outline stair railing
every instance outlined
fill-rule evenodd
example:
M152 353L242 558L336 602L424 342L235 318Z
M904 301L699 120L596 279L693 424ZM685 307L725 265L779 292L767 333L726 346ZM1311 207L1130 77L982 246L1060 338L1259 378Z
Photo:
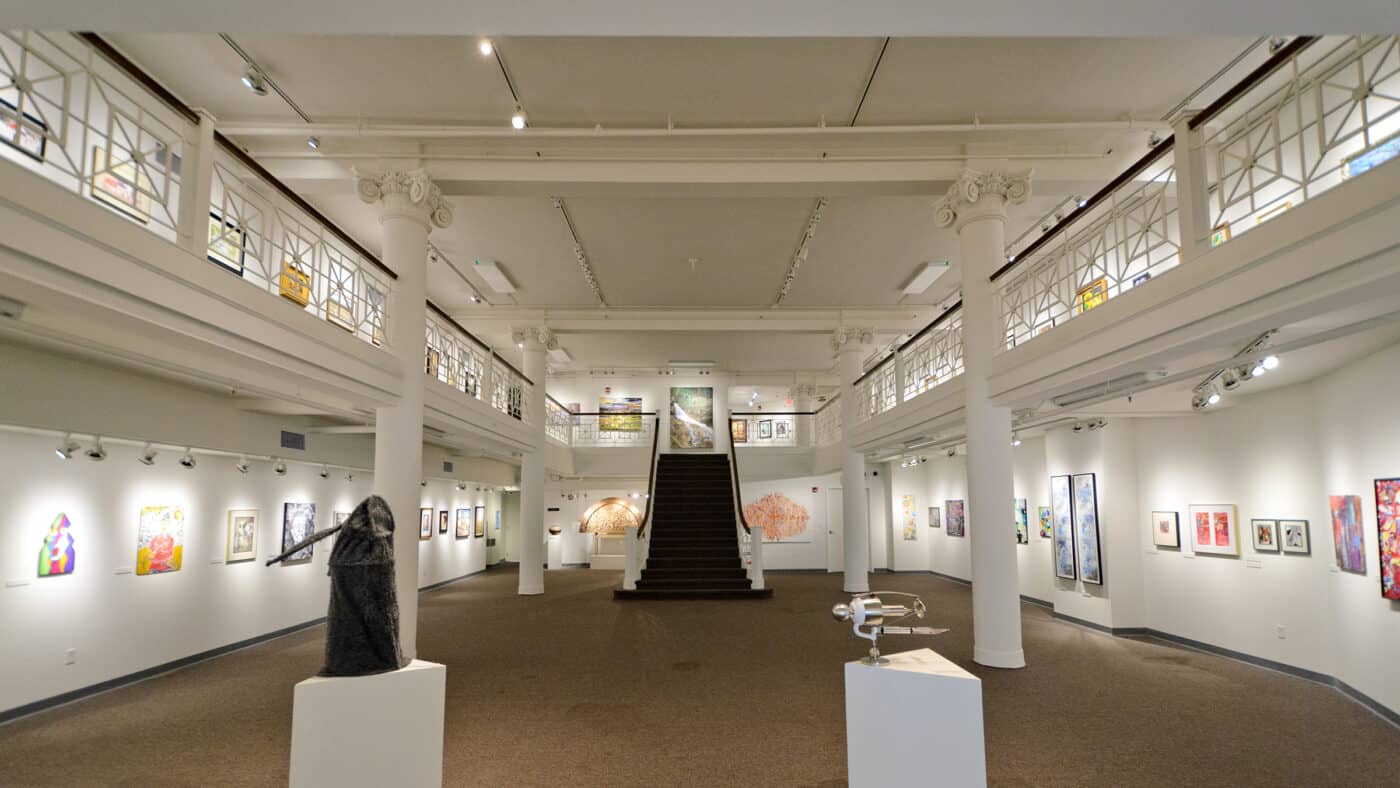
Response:
M652 448L650 462L644 513L639 526L635 527L629 526L627 530L629 538L632 531L636 531L635 538L625 539L626 559L623 586L624 590L635 590L641 571L645 566L649 550L649 541L646 530L652 515L652 503L655 492L655 481L658 456L658 443L660 419L657 415L654 422Z
M759 590L764 589L764 581L762 557L762 531L755 534L748 523L743 508L735 444L733 438L733 423L742 420L729 416L729 451L734 503L737 514L737 523L749 537L751 557L748 573L752 589Z

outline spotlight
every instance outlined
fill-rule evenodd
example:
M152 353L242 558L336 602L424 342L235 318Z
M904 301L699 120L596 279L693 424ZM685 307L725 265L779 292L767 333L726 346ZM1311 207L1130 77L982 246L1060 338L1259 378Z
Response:
M107 457L107 453L102 444L100 436L96 436L94 444L86 453L87 458L94 461L102 461Z
M1075 198L1078 208L1083 208L1087 206L1087 200L1081 197L1077 196Z
M183 467L187 469L192 469L196 467L196 458L191 454L191 449L187 447L186 452L179 458L178 463Z
M492 41L486 37L479 40L478 49L481 55L485 57L491 56L494 52L494 47Z
M1275 355L1271 355L1264 358L1262 362L1263 367L1267 370L1274 370L1279 366L1280 362L1279 358Z
M74 452L78 451L81 447L79 443L71 438L71 434L65 434L63 440L55 450L56 455L61 459L66 460L72 459Z
M462 482L458 482L455 488L459 491L463 491L466 489L466 485Z
M1255 363L1251 370L1251 377L1259 377L1265 374L1269 370L1262 361L1260 361Z
M951 447L946 451L946 456L950 458L956 456L957 452L956 447Z
M471 303L480 303L480 298L477 294L472 294L468 297Z
M148 443L147 443L137 461L148 466L153 466L158 452Z
M1222 395L1217 391L1212 390L1206 398L1206 404L1212 406L1217 404L1221 401Z
M319 137L312 135L314 136L309 136L306 140L306 145L313 150L318 150L320 145Z
M246 475L250 470L250 465L245 456L240 456L238 461L234 467L241 474Z
M1100 429L1106 426L1106 420L1100 418L1088 423L1088 429L1092 431Z
M521 130L526 128L528 120L527 115L520 105L516 103L514 112L511 118L511 126L517 130Z
M1220 378L1223 389L1227 391L1232 391L1236 389L1242 384L1238 373L1232 369L1227 369L1222 372Z
M349 482L353 482L354 478L353 473L347 473L346 477L346 481Z
M241 81L246 88L256 95L261 96L266 96L268 91L265 80L263 76L256 67L249 65L242 76Z
M1013 434L1011 444L1014 447L1018 447L1022 445L1022 440L1018 436Z
M285 476L287 472L287 466L285 462L279 459L274 458L273 470L276 475L281 476Z
M323 465L323 466L320 472L320 477L324 479L328 478L330 474L329 470L327 466Z
M420 480L420 487L426 487L426 480L422 480L421 482Z
M1149 133L1148 145L1149 149L1154 148L1161 143L1161 137L1155 130Z

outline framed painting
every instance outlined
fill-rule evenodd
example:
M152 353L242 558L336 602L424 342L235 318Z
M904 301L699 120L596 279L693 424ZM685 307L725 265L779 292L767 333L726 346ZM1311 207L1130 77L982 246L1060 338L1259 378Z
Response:
M1100 277L1077 290L1075 298L1075 306L1079 313L1090 311L1103 303L1108 299L1106 278Z
M917 540L918 536L917 517L917 510L915 496L905 494L901 499L901 520L903 528L903 538L907 541Z
M1279 520L1279 540L1282 553L1291 554L1310 555L1311 551L1309 522L1305 520Z
M642 430L642 397L624 397L602 396L599 403L599 413L604 414L599 417L598 429L602 431L625 432L638 432Z
M420 508L420 540L430 539L433 533L432 526L432 516L433 510L430 508Z
M109 166L106 151L100 147L93 147L90 192L93 198L142 223L148 223L150 216L150 197L137 186L138 174L135 165L129 160Z
M299 260L290 258L283 261L278 278L279 295L299 305L304 307L309 303L311 294L311 274L303 268Z
M965 516L965 502L961 500L945 500L946 524L945 529L948 536L964 537L966 529Z
M1042 334L1051 329L1055 326L1055 321L1053 318L1039 324L1033 328L1031 336L1033 338Z
M485 537L485 508L482 504L475 507L475 537ZM496 513L499 517L499 512Z
M1143 272L1131 280L1132 287L1136 287L1148 281L1152 278L1151 272Z
M1283 201L1272 206L1256 215L1255 225L1261 224L1291 209L1292 205L1291 201Z
M449 524L449 512L446 510L441 510L439 513L438 534L443 534L447 533Z
M1094 473L1073 475L1073 507L1077 547L1078 567L1081 580L1086 583L1103 585L1103 569L1101 560L1100 537L1097 504L1096 477Z
M670 392L671 413L669 425L670 445L672 449L713 449L715 444L713 420L713 387L671 387ZM760 423L760 437L764 437L762 433L762 423ZM771 421L769 427L771 438Z
M1360 496L1349 495L1329 496L1330 510L1337 564L1341 570L1364 575L1366 570L1362 529L1361 502Z
M75 570L76 552L72 532L72 524L66 514L60 512L53 521L43 541L38 559L37 574L40 577L60 576L70 574Z
M498 508L494 513L494 530L499 531L501 530L501 512Z
M244 269L244 251L246 238L241 228L235 223L222 217L219 213L211 211L209 217L207 259L240 276Z
M942 527L939 507L934 506L930 506L928 510L928 523L930 528L940 528Z
M792 426L790 421L784 420L776 420L774 424L775 436L778 439L785 439L790 437Z
M182 506L144 506L141 511L138 532L138 547L135 574L140 575L156 574L179 571L182 565L185 516Z
M472 518L472 510L469 508L458 508L455 512L455 527L454 536L458 539L468 538L471 536Z
M1212 231L1209 242L1211 247L1216 247L1230 240L1231 238L1231 230L1229 221L1225 221L1215 227Z
M256 559L258 522L259 512L255 510L230 510L227 514L226 563L232 563Z
M1382 595L1387 600L1400 600L1400 478L1375 479L1376 508Z
M441 356L439 351L435 348L428 346L426 350L425 361L425 374L433 379L438 377Z
M744 419L735 419L730 421L731 437L734 443L747 443L747 432L748 422Z
M1053 538L1052 512L1050 507L1044 506L1038 507L1038 517L1039 533L1041 538L1048 539Z
M768 440L773 438L773 421L768 419L758 421L758 438L762 440Z
M1027 499L1014 499L1013 504L1013 517L1016 540L1017 544L1029 544L1028 512Z
M296 503L286 502L284 506L284 512L282 536L282 550L285 551L313 534L315 530L316 503ZM312 559L314 545L308 545L286 559L287 563Z
M1069 580L1077 579L1070 475L1051 477L1050 482L1053 535L1052 553L1056 577Z
M1278 521L1265 519L1251 519L1251 532L1254 552L1279 553Z
M1239 548L1237 534L1237 515L1235 505L1193 505L1189 507L1190 526L1193 551L1199 554L1211 554L1239 556Z
M1151 522L1153 542L1156 547L1174 549L1180 549L1179 522L1179 513L1175 511L1153 511L1151 515Z
M31 158L41 162L45 160L47 141L47 123L25 111L22 118L16 106L8 101L0 98L0 141L18 150Z
M350 267L331 262L328 267L329 287L326 296L325 316L327 321L346 331L354 332L356 326L354 304L355 274Z

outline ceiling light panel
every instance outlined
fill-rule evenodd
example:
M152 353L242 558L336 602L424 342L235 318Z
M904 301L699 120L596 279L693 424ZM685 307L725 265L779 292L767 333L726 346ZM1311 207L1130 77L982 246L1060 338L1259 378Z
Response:
M947 260L925 263L916 275L904 286L903 291L904 295L918 295L923 293L940 277L947 272L950 264Z
M498 293L507 294L515 292L515 286L495 261L491 260L475 260L474 267L476 272L488 286Z

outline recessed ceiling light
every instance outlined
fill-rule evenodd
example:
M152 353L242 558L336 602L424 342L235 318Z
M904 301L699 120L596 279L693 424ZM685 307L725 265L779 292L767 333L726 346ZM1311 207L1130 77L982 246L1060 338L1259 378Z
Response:
M320 143L320 139L316 136L309 136L306 140L306 144L313 150L319 149Z
M491 56L495 50L492 41L488 38L483 38L479 40L478 49L481 55L487 57Z
M243 85L254 94L260 96L265 96L268 92L264 78L258 70L254 66L249 65L243 74L240 80Z

